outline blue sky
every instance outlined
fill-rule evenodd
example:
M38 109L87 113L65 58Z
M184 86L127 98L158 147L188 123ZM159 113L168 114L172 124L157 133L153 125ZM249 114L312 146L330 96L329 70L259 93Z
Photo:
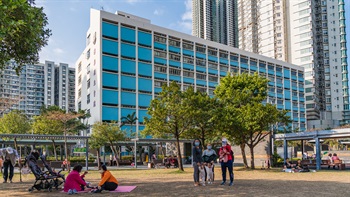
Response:
M118 10L149 19L150 19L152 24L158 25L164 27L191 34L192 25L191 18L192 18L191 13L192 0L36 0L36 5L44 7L44 11L47 15L49 22L49 27L52 31L52 36L50 37L48 45L40 52L40 62L47 60L58 62L68 63L72 67L85 47L85 40L86 32L89 27L90 8L101 9L102 7L105 11L114 13Z
M191 14L192 0L35 0L37 6L44 7L44 11L47 15L49 20L49 27L52 31L52 35L47 46L40 52L40 62L47 60L51 60L57 62L67 63L71 66L73 66L83 50L85 46L85 40L86 32L89 27L90 8L101 9L114 13L118 10L146 18L151 20L152 24L191 34L192 24L191 20L192 16ZM346 5L347 43L349 62L350 60L350 1L345 1Z

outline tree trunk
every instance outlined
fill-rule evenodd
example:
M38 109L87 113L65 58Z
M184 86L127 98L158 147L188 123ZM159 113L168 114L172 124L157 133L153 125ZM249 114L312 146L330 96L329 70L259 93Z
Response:
M181 151L180 147L179 136L176 136L176 145L177 153L179 168L179 170L184 171L182 160Z
M246 157L245 148L245 144L243 143L241 144L240 145L241 152L242 156L243 162L245 168L249 168Z
M53 148L54 152L55 160L58 161L56 147L55 142L52 138Z
M255 169L254 154L254 147L252 144L250 147L249 145L251 156L251 169Z
M110 146L114 156L118 155L117 154L117 151L113 145L111 141L110 143ZM116 163L118 168L119 167L119 163L117 158ZM114 159L113 157L112 161L113 163L113 159Z
M97 150L97 160L98 166L98 170L101 170L101 165L100 152L99 147Z
M65 152L65 160L66 158L68 162L68 157L67 144L66 130L64 130L64 138Z
M14 147L17 152L17 141L15 137L14 139Z

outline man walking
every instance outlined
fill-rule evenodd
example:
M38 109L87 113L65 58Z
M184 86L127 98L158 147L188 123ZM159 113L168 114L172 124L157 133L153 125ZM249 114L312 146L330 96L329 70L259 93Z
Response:
M0 156L1 154L4 158L3 165L4 171L3 176L4 180L3 183L7 183L8 178L11 184L12 183L12 179L14 175L14 167L16 163L16 161L19 157L17 151L10 147L8 147L6 148L0 149Z

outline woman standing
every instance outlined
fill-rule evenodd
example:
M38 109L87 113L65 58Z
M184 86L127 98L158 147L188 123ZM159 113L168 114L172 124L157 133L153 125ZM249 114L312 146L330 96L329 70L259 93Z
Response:
M199 186L199 167L202 163L202 150L200 141L197 139L193 142L192 157L192 162L194 170L194 178L195 186Z
M219 151L220 160L222 172L222 177L223 181L221 184L221 185L225 185L226 181L226 169L227 167L229 172L230 178L230 182L229 186L232 186L233 184L233 160L231 146L227 143L227 139L223 137L222 142L222 146Z

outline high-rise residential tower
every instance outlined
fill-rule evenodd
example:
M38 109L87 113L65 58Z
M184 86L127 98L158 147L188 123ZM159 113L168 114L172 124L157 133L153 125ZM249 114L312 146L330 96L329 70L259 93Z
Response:
M348 73L346 51L346 41L344 0L271 0L238 0L239 32L239 45L241 49L246 50L301 66L305 68L305 86L308 128L324 128L335 127L343 124L350 123L350 118L348 88Z
M193 12L192 10L193 18L193 23L192 34L198 37L228 45L234 47L238 47L238 34L237 11L237 0L193 0Z
M50 106L55 105L59 106L63 109L71 111L75 110L75 73L74 68L69 68L67 64L63 64L55 65L55 63L51 61L45 61L45 63L33 65L25 65L18 76L12 65L16 62L9 62L6 68L0 72L0 95L1 101L10 102L8 106L2 105L0 117L1 115L15 109L23 111L29 118L40 114L40 110L43 105Z

